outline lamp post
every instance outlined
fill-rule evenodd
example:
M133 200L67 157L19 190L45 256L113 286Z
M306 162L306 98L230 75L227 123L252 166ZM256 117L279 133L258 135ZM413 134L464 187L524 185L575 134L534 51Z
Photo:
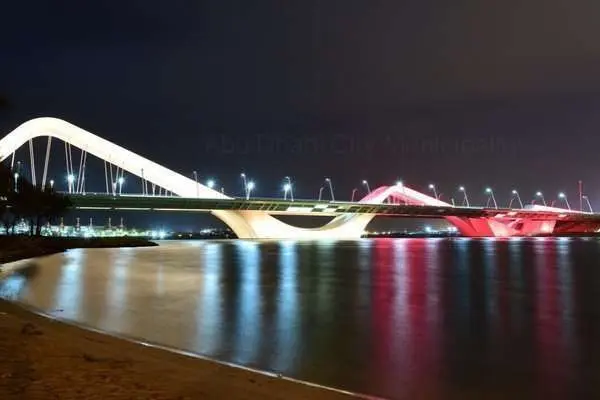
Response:
M593 214L593 210L591 204L587 195L582 195L582 199L585 200L589 208L591 214L592 212Z
M249 181L247 185L246 192L246 200L249 200L250 198L251 191L255 188L255 185L253 181Z
M194 178L196 185L196 192L198 198L199 196L199 191L198 178L197 171L193 171Z
M322 199L322 193L324 188L325 187L321 186L318 193L318 201L321 201Z
M516 198L518 200L521 209L523 208L523 204L522 202L519 194L518 191L513 189L511 193L512 193L508 208L510 209L512 205L513 200Z
M466 207L470 207L470 206L466 190L464 186L460 186L459 189L459 191L463 193L463 205L466 205Z
M245 196L248 197L248 188L247 181L245 173L241 173L240 176L242 180L243 184L244 192Z
M558 195L559 198L564 200L567 206L568 210L571 210L571 208L566 195L562 192L561 191Z
M355 187L352 191L351 196L351 202L354 202L355 193L356 193L358 189L356 188Z
M50 189L53 190L54 184L54 180L51 179L49 182L50 184Z
M293 187L291 179L289 176L287 176L284 178L287 182L287 185L289 185L290 200L293 201L294 201Z
M325 181L328 185L330 190L331 197L331 201L335 201L334 193L331 180L330 178L326 178Z
M285 183L283 186L284 195L283 199L286 200L287 200L287 194L291 189L291 185L289 183Z
M370 194L371 192L371 190L369 184L367 180L363 180L362 183L366 188L367 189L367 193Z
M435 185L433 184L429 184L429 189L432 190L433 193L436 200L438 200L438 196Z
M69 174L67 177L68 187L68 192L71 193L72 193L72 189L74 180L75 179L73 174Z
M14 174L14 181L15 179L14 187L14 191L17 192L18 190L18 182L19 174L20 173L16 172Z
M488 199L488 203L487 201L486 208L489 204L489 202L490 198L493 202L494 206L494 208L498 208L496 200L492 188L488 187L487 189L486 187L486 193L488 193L490 197Z
M536 197L540 197L544 206L547 206L547 204L544 197L542 192L538 191L537 193L536 191Z

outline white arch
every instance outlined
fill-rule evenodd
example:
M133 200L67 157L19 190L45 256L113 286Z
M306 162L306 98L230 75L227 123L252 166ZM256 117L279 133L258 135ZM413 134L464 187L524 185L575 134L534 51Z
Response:
M126 149L65 121L57 118L42 117L30 120L24 123L0 140L0 162L4 160L30 139L42 136L50 136L71 144L95 156L111 163L134 175L142 177L142 170L145 179L180 196L187 197L218 198L230 198L221 193L196 182L191 179L157 164Z
M99 158L109 162L136 176L141 177L177 195L184 197L219 198L226 199L230 197L196 182L193 180L149 160L61 119L46 117L42 117L25 122L0 140L0 163L29 140L41 136L50 136L71 144ZM258 211L239 211L215 210L211 212L226 224L241 238L359 238L367 225L375 215L369 214L347 214L336 217L322 227L316 228L302 228L289 225L264 212ZM406 187L391 186L378 188L360 202L365 203L382 203L391 195L401 196L412 203L434 205L449 205L440 201Z

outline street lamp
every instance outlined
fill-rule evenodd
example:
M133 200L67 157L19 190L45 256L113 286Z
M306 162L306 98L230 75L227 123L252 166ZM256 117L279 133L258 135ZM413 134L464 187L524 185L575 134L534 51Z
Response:
M248 187L245 173L241 173L240 176L243 182L244 193L248 198Z
M318 201L321 201L322 197L322 193L324 188L325 187L321 186L318 193Z
M588 197L589 196L583 195L582 198L583 199L586 201L588 206L590 210L590 213L593 213L593 210Z
M122 176L118 179L119 189L119 194L120 196L122 192L122 188L124 183L124 179Z
M206 184L207 187L211 189L213 189L215 185L215 181L211 179L209 179Z
M253 181L249 181L247 185L246 191L247 195L246 196L246 200L249 200L251 192L255 187L255 185Z
M15 184L15 186L14 189L16 193L18 190L18 182L19 174L20 173L16 172L14 174Z
M358 189L356 188L355 187L352 191L351 198L351 202L354 202L355 193L356 193Z
M197 171L193 171L194 178L196 185L196 192L198 198L199 196L199 191L198 178Z
M293 188L292 182L290 177L288 176L287 175L284 179L287 181L287 185L289 185L290 199L292 201L294 201Z
M72 193L72 189L73 183L75 179L74 175L73 174L69 174L67 177L68 187L68 192L71 193Z
M367 180L363 180L362 183L365 187L366 186L368 194L372 193L371 192L371 190L369 184Z
M432 190L433 193L436 200L438 200L438 196L435 185L433 184L429 184L429 189Z
M328 185L330 190L331 197L331 201L335 201L333 189L331 180L330 178L326 178L325 181Z
M50 180L49 184L50 182L50 188L52 191L54 184L54 180Z
M512 205L513 200L516 198L518 200L521 209L523 208L523 204L522 202L519 194L518 191L513 189L512 191L512 195L510 200L508 208L510 209Z
M291 189L291 185L289 183L285 183L283 186L284 196L284 200L287 200L287 194Z
M542 200L543 205L546 206L547 206L547 204L544 197L542 192L538 191L537 193L536 191L536 196L541 198Z
M564 199L565 202L567 206L568 210L571 210L571 208L566 195L562 192L558 194L558 196L560 199Z
M470 207L470 206L466 190L464 186L460 186L459 189L459 191L463 193L463 201L462 205L465 205L466 203L466 207Z
M496 209L498 208L496 200L492 188L488 187L487 189L486 187L486 194L487 192L490 196L487 201L486 206L487 208L489 205L489 200L491 199L493 202L494 206Z

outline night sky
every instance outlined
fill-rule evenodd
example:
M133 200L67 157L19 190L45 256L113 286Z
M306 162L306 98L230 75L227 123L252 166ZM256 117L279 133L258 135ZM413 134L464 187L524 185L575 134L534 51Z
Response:
M196 169L202 178L213 177L223 184L228 194L241 194L241 170L256 181L258 196L278 196L285 174L295 179L297 197L315 197L324 177L331 176L338 199L348 199L353 188L367 178L373 187L401 179L417 189L435 183L446 200L457 195L456 186L465 185L474 202L484 200L483 187L491 184L500 203L507 203L511 188L517 187L526 201L539 189L550 199L563 189L576 204L578 179L582 179L592 203L600 207L600 182L596 179L600 144L600 2L589 0L506 0L498 3L469 0L360 1L354 0L326 1L157 1L32 1L22 0L3 3L0 27L0 94L8 99L10 107L0 113L0 128L4 133L35 116L58 116L186 175ZM101 177L96 185L100 191L104 184Z

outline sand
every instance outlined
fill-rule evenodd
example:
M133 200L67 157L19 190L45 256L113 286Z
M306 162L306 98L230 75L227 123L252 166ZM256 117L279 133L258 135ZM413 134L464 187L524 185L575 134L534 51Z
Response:
M218 363L213 361L190 357L88 330L39 315L19 305L0 300L0 400L19 399L78 399L246 399L350 399L356 397L341 393Z

